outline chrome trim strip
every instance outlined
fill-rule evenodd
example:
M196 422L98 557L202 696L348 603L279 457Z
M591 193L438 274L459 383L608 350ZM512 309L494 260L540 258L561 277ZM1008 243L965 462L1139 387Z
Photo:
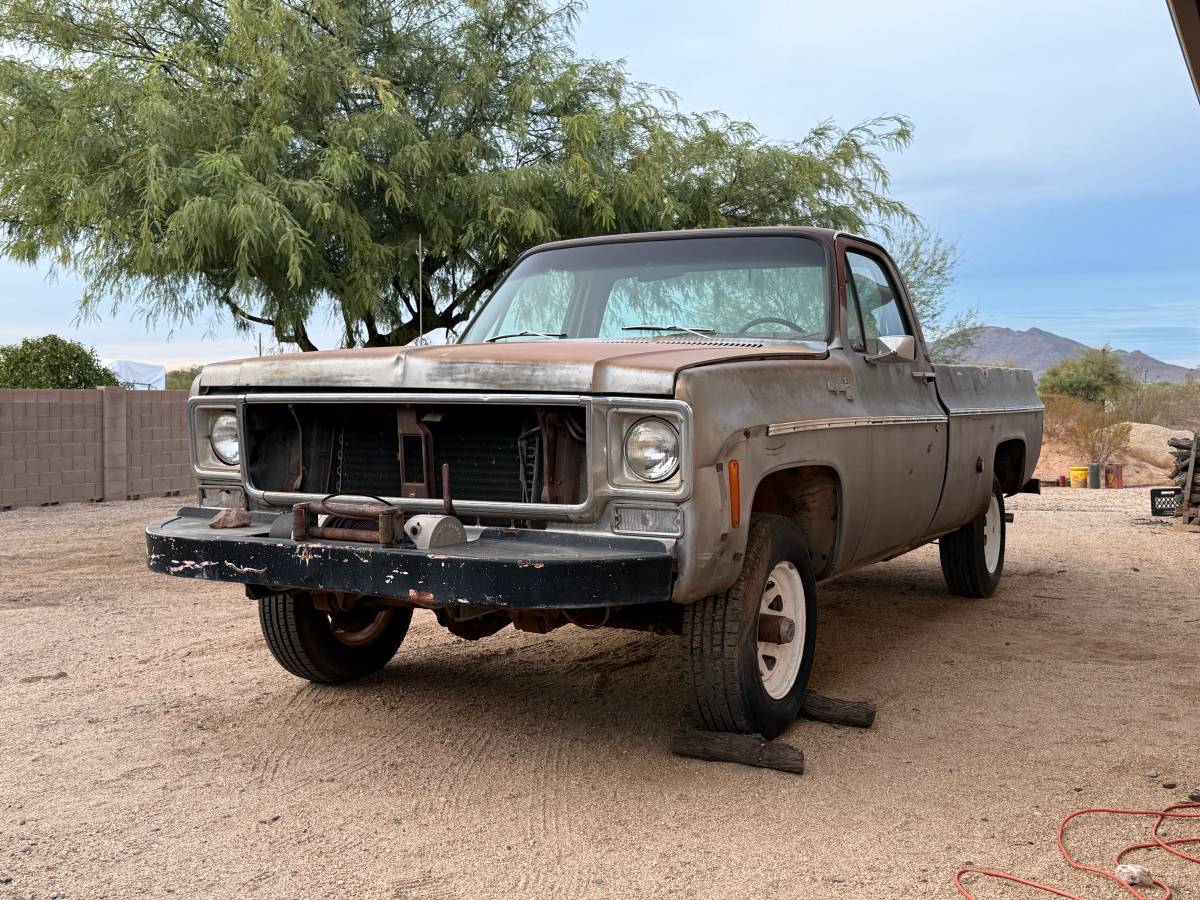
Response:
M973 416L997 414L1011 414L1035 412L1044 412L1044 405L1031 406L987 408L980 407L974 408L967 408L949 411L949 415L954 416Z
M261 403L380 403L403 404L486 404L491 403L509 405L533 404L546 405L588 405L596 401L592 397L576 394L480 393L482 392L445 394L432 392L361 393L351 392L269 392L238 395L226 395L222 399L240 400L248 404Z
M806 431L884 425L946 424L948 420L946 416L877 416L875 417L856 417L817 419L772 424L768 426L767 432L768 436L788 434Z
M648 500L683 502L691 496L692 448L692 411L688 404L674 400L633 397L597 397L575 394L464 393L460 394L422 393L291 392L268 393L207 395L189 398L189 406L235 406L240 434L245 434L245 407L250 404L271 403L511 404L578 405L587 410L591 421L587 431L586 457L589 474L589 497L580 504L528 504L454 499L455 509L462 514L508 518L592 520L600 508L611 499ZM606 420L610 408L636 409L648 413L671 411L682 419L681 483L664 489L617 486L607 482L608 458ZM260 504L284 507L301 502L321 499L326 495L262 491L251 485L244 458L241 469L229 474L230 481L240 481L249 497ZM386 497L382 498L408 512L436 512L445 510L441 499ZM216 473L204 471L208 479Z
M240 461L238 466L227 466L219 462L216 466L203 466L199 457L201 439L197 427L197 414L200 409L221 409L238 415L238 398L234 396L190 396L187 402L188 438L189 452L193 474L199 479L241 484L242 480L242 471ZM239 415L239 442L242 430Z

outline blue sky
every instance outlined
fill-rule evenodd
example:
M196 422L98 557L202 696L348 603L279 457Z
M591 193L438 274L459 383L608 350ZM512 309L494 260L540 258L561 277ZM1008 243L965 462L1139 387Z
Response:
M626 60L633 77L672 89L686 110L717 110L755 123L770 139L795 139L824 118L846 126L888 112L911 116L917 132L911 149L888 157L894 192L960 248L963 262L952 295L957 306L976 306L986 322L1016 328L1041 327L1088 343L1142 350L1169 362L1200 367L1200 106L1189 82L1165 3L1155 0L1113 2L929 0L835 4L790 0L595 0L579 25L579 46L586 54ZM68 277L48 285L43 272L0 261L0 343L53 330L95 346L100 355L178 364L252 353L256 337L238 335L220 319L151 332L125 308L106 321L71 327L80 286ZM335 330L317 327L323 347L336 342Z

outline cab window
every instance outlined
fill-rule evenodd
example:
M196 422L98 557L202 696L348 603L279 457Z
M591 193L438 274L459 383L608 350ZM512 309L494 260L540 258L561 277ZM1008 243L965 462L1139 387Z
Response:
M907 322L896 287L881 265L870 257L855 251L846 251L848 339L853 349L870 354L878 353L878 338L883 336L913 335Z

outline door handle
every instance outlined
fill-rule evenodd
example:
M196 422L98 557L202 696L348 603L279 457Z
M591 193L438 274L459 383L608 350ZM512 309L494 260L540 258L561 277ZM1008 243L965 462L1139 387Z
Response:
M911 374L913 378L922 379L926 383L930 383L936 380L936 373L931 371L927 372L912 372Z

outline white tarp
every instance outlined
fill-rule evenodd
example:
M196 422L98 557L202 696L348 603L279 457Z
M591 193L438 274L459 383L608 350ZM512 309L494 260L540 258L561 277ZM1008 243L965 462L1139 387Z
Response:
M100 359L100 363L106 368L114 372L119 382L133 389L142 390L165 390L165 380L166 370L164 366L125 360Z

